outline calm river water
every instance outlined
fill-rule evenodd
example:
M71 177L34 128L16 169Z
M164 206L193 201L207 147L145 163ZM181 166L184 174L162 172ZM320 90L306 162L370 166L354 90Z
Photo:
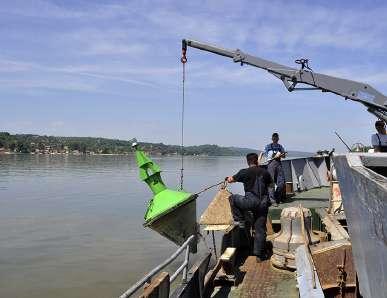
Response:
M151 230L142 228L143 216L151 193L146 184L138 180L138 170L132 156L60 156L38 155L0 155L0 297L111 297L118 296L145 273L175 251L176 246ZM208 185L214 184L245 165L244 157L187 157L185 164L185 190L196 192ZM180 160L176 157L165 157L153 159L162 167L164 182L173 189L178 187ZM206 206L217 190L212 190L200 196L198 200L198 215ZM242 191L241 186L234 186L233 191Z

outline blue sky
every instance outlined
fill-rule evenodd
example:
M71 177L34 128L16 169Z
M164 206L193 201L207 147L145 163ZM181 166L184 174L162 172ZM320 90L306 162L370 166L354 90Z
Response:
M232 49L240 48L245 52L292 66L295 59L302 57L309 58L314 71L369 83L387 95L387 25L386 21L387 7L382 1L354 3L350 1L340 1L336 4L326 1L240 1L14 1L3 1L0 10L0 130L15 133L30 133L73 136L99 136L124 139L135 137L141 140L176 144L180 142L181 64L181 38L196 39ZM340 151L346 150L333 133L336 129L350 143L361 142L368 145L373 128L374 117L366 112L362 105L346 101L339 97L318 92L287 93L280 81L263 71L249 67L240 67L229 59L193 49L188 49L185 138L187 144L200 144L211 143L258 148L262 149L273 131L279 131L282 143L289 149L307 151L335 147Z

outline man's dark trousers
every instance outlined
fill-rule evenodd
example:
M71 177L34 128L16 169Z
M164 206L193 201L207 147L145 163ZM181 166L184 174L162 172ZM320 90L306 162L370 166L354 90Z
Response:
M272 178L274 183L276 184L276 188L274 192L274 189L269 190L270 194L269 195L270 199L275 201L276 203L280 203L280 202L284 195L285 187L285 179L284 172L282 166L281 161L275 160L273 160L268 163L267 169Z
M254 215L255 223L255 233L253 254L257 256L265 256L266 230L266 224L269 204L267 198L265 197L261 199L249 192L246 192L245 196L237 194L233 194L230 198L230 202L233 215L235 221L241 222L245 222L244 213L246 211L252 211Z

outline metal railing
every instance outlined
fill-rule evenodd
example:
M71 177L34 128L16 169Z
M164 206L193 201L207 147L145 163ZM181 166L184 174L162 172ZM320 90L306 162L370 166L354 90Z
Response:
M150 281L152 277L153 277L157 274L164 268L174 261L184 250L186 249L184 262L179 267L170 278L170 282L173 282L179 274L183 271L182 281L186 281L187 277L187 273L189 262L189 252L190 248L189 246L195 239L195 235L191 235L182 245L179 249L166 260L162 263L153 269L151 271L135 284L121 295L119 298L127 298L134 294L138 290L146 283Z

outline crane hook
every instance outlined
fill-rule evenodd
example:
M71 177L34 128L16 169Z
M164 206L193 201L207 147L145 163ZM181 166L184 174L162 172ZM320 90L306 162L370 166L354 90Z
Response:
M187 44L185 40L183 40L182 43L182 52L181 63L185 64L187 61L186 53L187 51Z

